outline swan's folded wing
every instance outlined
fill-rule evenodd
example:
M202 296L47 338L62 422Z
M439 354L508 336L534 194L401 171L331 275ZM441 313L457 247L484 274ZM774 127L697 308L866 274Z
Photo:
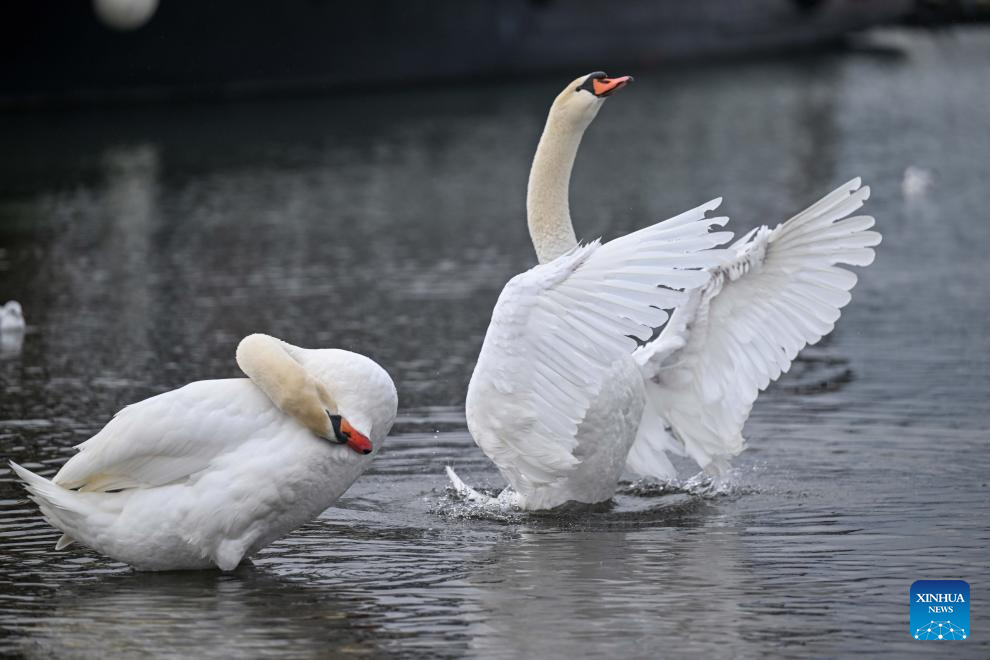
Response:
M759 392L788 370L798 351L829 333L840 315L840 309L847 304L858 277L838 264L864 266L871 263L881 234L868 230L875 222L870 216L849 217L870 195L856 178L772 231L763 226L735 243L736 257L713 272L711 280L675 312L659 338L636 353L657 386L648 388L652 401L683 446L684 450L703 467L716 457L736 455L743 447L742 427ZM627 467L641 474L653 473L645 446L650 440L641 437L630 456L639 456L638 463Z
M704 213L719 206L718 199L688 212L603 245L597 242L576 248L573 252L519 275L506 286L497 303L468 395L468 420L476 440L498 466L515 471L524 482L536 485L551 483L577 463L574 453L578 427L611 368L668 320L667 311L685 301L684 289L699 287L709 276L702 270L725 260L724 251L709 249L731 238L729 232L708 232L712 226L722 226L727 218L706 218Z
M277 423L281 414L247 378L196 382L128 406L122 410L97 434L77 447L80 451L66 463L53 479L57 484L86 491L102 491L163 485L184 479L208 467L215 458L253 437L268 424Z

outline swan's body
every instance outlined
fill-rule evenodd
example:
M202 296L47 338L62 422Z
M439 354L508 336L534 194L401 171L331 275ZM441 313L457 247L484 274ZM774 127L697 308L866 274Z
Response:
M607 243L576 244L568 207L568 179L581 137L607 95L628 82L595 73L572 82L554 101L531 172L527 207L530 232L541 264L508 282L495 307L466 399L467 424L476 442L495 463L512 488L498 500L528 509L547 509L574 502L590 504L610 499L623 469L664 480L676 476L666 452L688 455L709 472L719 472L743 449L742 428L757 393L787 369L798 351L830 331L857 277L834 264L867 265L880 235L866 230L874 223L867 215L838 222L860 206L870 192L855 179L778 228L754 231L727 250L713 248L732 234L708 231L728 219L705 217L721 203L718 199L671 219ZM451 472L456 487L474 499L480 498ZM643 345L664 323L664 332Z
M396 412L396 392L388 373L367 357L338 349L302 350L266 336L254 335L242 341L237 360L252 379L202 380L132 405L119 412L98 434L78 447L78 451L50 481L14 465L48 521L65 533L57 548L77 541L113 558L147 570L208 568L233 569L242 559L322 513L364 472L372 458L358 443L367 437L377 452L390 429ZM332 415L339 416L341 426L354 434L342 445L334 440L334 426L310 428ZM286 410L304 411L309 405L314 417L288 414ZM311 388L319 395L311 398L304 389Z
M20 303L12 300L0 307L0 355L9 356L19 354L23 346L25 331L25 321Z

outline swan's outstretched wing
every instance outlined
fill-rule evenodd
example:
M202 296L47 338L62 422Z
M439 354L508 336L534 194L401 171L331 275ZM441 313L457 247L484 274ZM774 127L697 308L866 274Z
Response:
M102 491L162 485L184 479L204 469L219 456L287 419L249 379L199 381L128 406L119 412L100 432L78 446L79 452L66 463L54 478L54 482L64 487L90 491Z
M656 386L647 387L653 406L673 433L673 442L661 424L644 424L626 465L639 474L669 477L669 464L661 450L681 450L705 467L715 458L735 455L743 449L742 427L759 392L786 371L799 351L830 333L858 278L838 264L864 266L871 263L881 234L867 230L875 224L872 216L849 217L870 195L857 178L831 193L806 210L772 230L761 226L734 244L735 258L713 270L709 282L692 294L687 304L677 309L658 339L637 351L636 356Z
M704 213L717 207L721 200L715 200L681 215L605 244L591 243L515 277L506 286L498 300L468 392L467 411L469 427L477 443L504 472L509 471L517 488L553 482L578 462L574 455L577 429L607 373L616 361L631 354L639 341L648 340L653 330L667 321L667 311L688 299L682 289L696 288L709 278L705 270L725 259L725 252L709 249L731 238L728 232L708 233L711 226L723 226L727 218L706 218Z

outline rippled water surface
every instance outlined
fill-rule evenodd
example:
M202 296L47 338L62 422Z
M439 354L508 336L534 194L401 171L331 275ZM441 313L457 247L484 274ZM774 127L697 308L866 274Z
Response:
M462 398L496 296L509 277L534 263L524 224L525 178L547 105L566 76L508 84L302 100L8 115L0 123L0 299L21 299L30 325L22 347L4 344L0 362L0 454L49 475L122 405L197 379L238 375L232 352L241 335L262 330L303 346L339 346L369 354L393 374L401 396L400 414L385 452L335 507L233 573L141 574L82 549L54 552L56 536L6 472L0 471L0 652L31 657L319 657L337 654L508 657L902 657L944 651L908 637L908 592L918 578L963 578L972 585L972 637L951 647L953 658L990 656L990 456L987 451L990 416L990 204L990 30L878 34L868 48L780 62L762 61L637 73L637 83L608 102L584 141L575 172L572 206L581 237L616 236L723 194L736 231L784 219L846 179L861 174L874 189L869 206L886 238L834 333L761 397L745 430L750 443L728 494L624 487L609 510L570 516L478 515L445 492L444 465L452 465L471 483L497 490L503 483L466 431ZM904 197L901 178L910 164L930 171L935 183L924 196Z

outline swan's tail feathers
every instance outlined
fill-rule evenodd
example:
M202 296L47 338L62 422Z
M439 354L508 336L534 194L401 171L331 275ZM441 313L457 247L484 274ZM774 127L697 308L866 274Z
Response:
M689 457L703 467L710 465L724 471L730 470L728 459L740 453L745 448L745 441L741 434L742 425L725 425L718 419L707 419L704 410L695 405L697 393L688 387L689 381L671 380L679 375L676 371L684 363L687 334L680 334L687 320L691 320L696 312L698 298L703 294L699 291L694 293L683 309L678 309L668 325L671 332L640 348L634 355L644 379L646 401L635 441L627 457L626 468L635 474L668 482L677 479L677 472L669 457L673 455Z
M43 516L50 524L64 532L54 548L60 550L74 543L73 535L87 516L80 505L78 493L68 490L37 474L11 461L9 465L24 484L30 498L37 504Z
M683 446L674 438L663 420L648 402L643 411L636 438L626 458L626 468L640 476L650 477L667 482L674 480L677 476L676 470L671 462L667 452L679 455L684 455ZM647 388L652 384L647 380Z
M445 469L452 486L458 495L468 502L486 505L496 504L500 501L498 499L484 494L465 484L450 466L446 466Z

